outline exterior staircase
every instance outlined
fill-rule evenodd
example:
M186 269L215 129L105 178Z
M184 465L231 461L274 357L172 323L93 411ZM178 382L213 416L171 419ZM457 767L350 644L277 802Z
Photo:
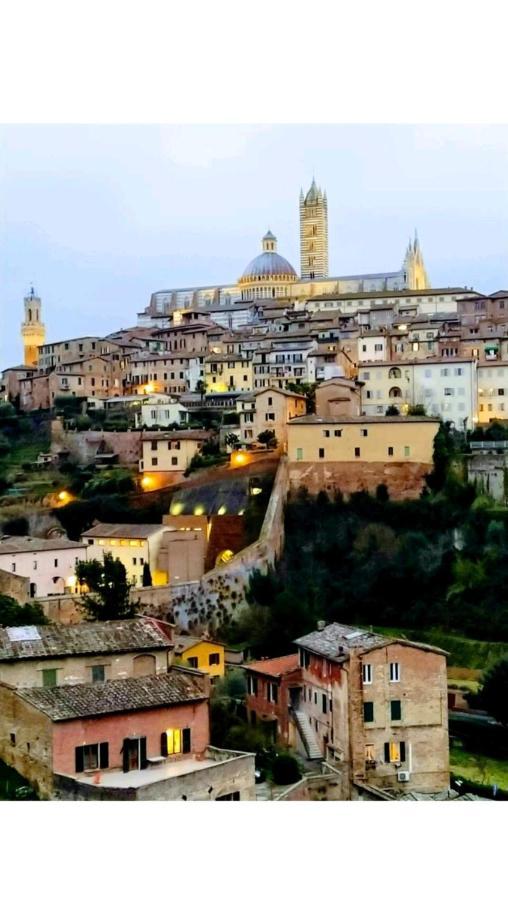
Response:
M307 753L308 760L323 760L323 755L316 740L314 732L311 726L307 715L302 710L293 709L293 714L297 728Z

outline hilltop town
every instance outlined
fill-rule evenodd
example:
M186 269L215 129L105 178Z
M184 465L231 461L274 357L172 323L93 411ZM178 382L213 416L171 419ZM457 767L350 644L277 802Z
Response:
M133 322L112 333L54 339L44 326L45 301L32 287L23 300L23 360L0 374L0 789L7 770L20 780L8 799L119 800L452 800L502 796L507 770L490 775L487 760L506 756L506 718L487 686L508 650L503 578L508 572L508 406L508 289L486 296L470 287L432 287L417 234L404 247L400 269L380 273L330 276L327 195L315 182L300 197L300 274L280 252L270 229L261 240L261 251L230 285L157 289Z

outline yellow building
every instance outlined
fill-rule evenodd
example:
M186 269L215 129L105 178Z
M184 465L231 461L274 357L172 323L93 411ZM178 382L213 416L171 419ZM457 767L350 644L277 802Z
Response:
M199 452L202 446L210 436L210 432L199 430L175 430L166 432L145 432L142 438L142 457L139 462L140 472L144 473L143 486L149 488L144 483L146 477L153 473L181 473L186 470L195 454Z
M213 354L205 359L204 368L204 377L207 393L221 393L233 391L251 391L253 387L253 366L251 361L238 354Z
M431 471L433 463L433 443L440 424L438 418L410 417L320 417L311 414L288 422L288 454L290 483L292 488L305 487L313 493L323 490L348 494L360 490L375 491L379 484L385 484L393 498L418 497L425 484L425 476Z
M224 677L225 671L224 644L202 637L187 636L177 635L175 639L175 647L176 663L180 660L186 663L191 667L206 673L213 679Z
M237 411L239 415L241 439L242 443L248 443L257 440L258 434L267 430L273 430L279 446L285 451L287 446L287 427L290 420L296 417L305 415L306 409L306 400L304 396L277 388L264 388L247 397L240 396L237 400Z
M168 583L168 572L159 568L159 556L163 535L169 530L167 526L156 524L113 524L99 523L82 533L81 540L87 547L87 560L97 559L102 562L105 554L109 553L123 564L126 570L128 580L137 588L143 585L143 572L145 564L149 566L153 585L158 586Z

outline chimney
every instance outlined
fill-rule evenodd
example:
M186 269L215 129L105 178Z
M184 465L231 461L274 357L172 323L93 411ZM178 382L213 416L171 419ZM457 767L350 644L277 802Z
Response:
M324 630L326 626L326 622L323 620L318 620L317 623L317 629L318 631L322 631Z

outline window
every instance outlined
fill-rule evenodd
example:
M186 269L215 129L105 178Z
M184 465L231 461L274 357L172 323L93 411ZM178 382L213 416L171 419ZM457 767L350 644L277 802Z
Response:
M388 763L404 763L406 758L405 747L405 742L386 742L384 745L384 761Z
M57 682L57 669L46 669L42 671L42 681L43 687L49 687L56 686Z
M364 664L362 667L362 684L372 684L372 664Z
M323 459L325 456L325 452L324 448L319 448L318 454L320 459Z
M323 432L323 436L326 438L330 437L330 430L324 430Z
M178 465L178 457L173 456L172 458L171 456L171 465L175 466Z
M278 701L278 688L277 684L269 682L267 685L267 698L268 702L277 703Z
M105 665L96 665L91 667L92 683L98 683L105 681Z
M216 798L216 801L240 801L240 792L238 791L225 794Z
M136 566L137 564L137 558L135 557L136 558L132 558L132 562L133 566Z
M389 665L389 678L390 682L400 682L400 666L398 662L391 662Z
M374 745L372 744L366 744L365 747L365 761L368 762L374 762L375 760L375 754Z
M109 746L108 742L98 744L82 745L75 748L75 769L76 773L97 769L107 769L109 766Z
M308 651L301 648L299 649L300 665L304 668L309 668L310 664L310 655Z
M37 560L34 560L33 563L33 569L36 570L37 570Z
M15 746L16 744L16 734L14 733L10 733L10 742L12 746Z
M409 446L405 446L404 449L404 455L405 457L409 457L410 455L410 448Z
M191 752L191 728L177 729L170 728L161 734L161 756L165 756Z
M197 669L198 667L198 657L194 656L187 658L187 661L190 667Z
M272 397L268 397L267 399L268 403L268 406L272 406L273 404L273 399Z
M355 451L355 457L359 458L361 454L360 449L359 447L355 447L354 453Z
M218 653L212 653L210 654L209 655L209 665L219 665L220 663L220 654Z
M55 558L54 561L54 567L58 567L58 558Z
M318 696L317 692L314 692L314 704L317 705L318 701Z
M374 721L374 706L373 702L365 702L363 705L363 717L364 723L369 723Z
M157 441L153 440L155 441L151 441L151 450L157 450Z
M11 565L12 572L15 573L16 571L16 563L13 562Z
M368 435L368 429L361 429L361 436L363 437L367 437Z
M392 447L388 447L388 456L393 456L394 454L394 448Z
M334 430L334 436L337 437L341 437L342 435L342 431L341 429L338 429Z
M248 694L252 696L257 696L258 692L258 681L256 677L249 675L247 682Z
M390 700L390 715L391 721L401 721L402 716L401 715L401 700Z
M326 714L328 710L327 705L327 698L326 694L322 694L322 711L325 715Z
M296 461L302 461L303 459L303 449L301 448L296 448Z
M151 465L153 466L157 466L158 464L158 458L156 457L152 457L151 461Z

